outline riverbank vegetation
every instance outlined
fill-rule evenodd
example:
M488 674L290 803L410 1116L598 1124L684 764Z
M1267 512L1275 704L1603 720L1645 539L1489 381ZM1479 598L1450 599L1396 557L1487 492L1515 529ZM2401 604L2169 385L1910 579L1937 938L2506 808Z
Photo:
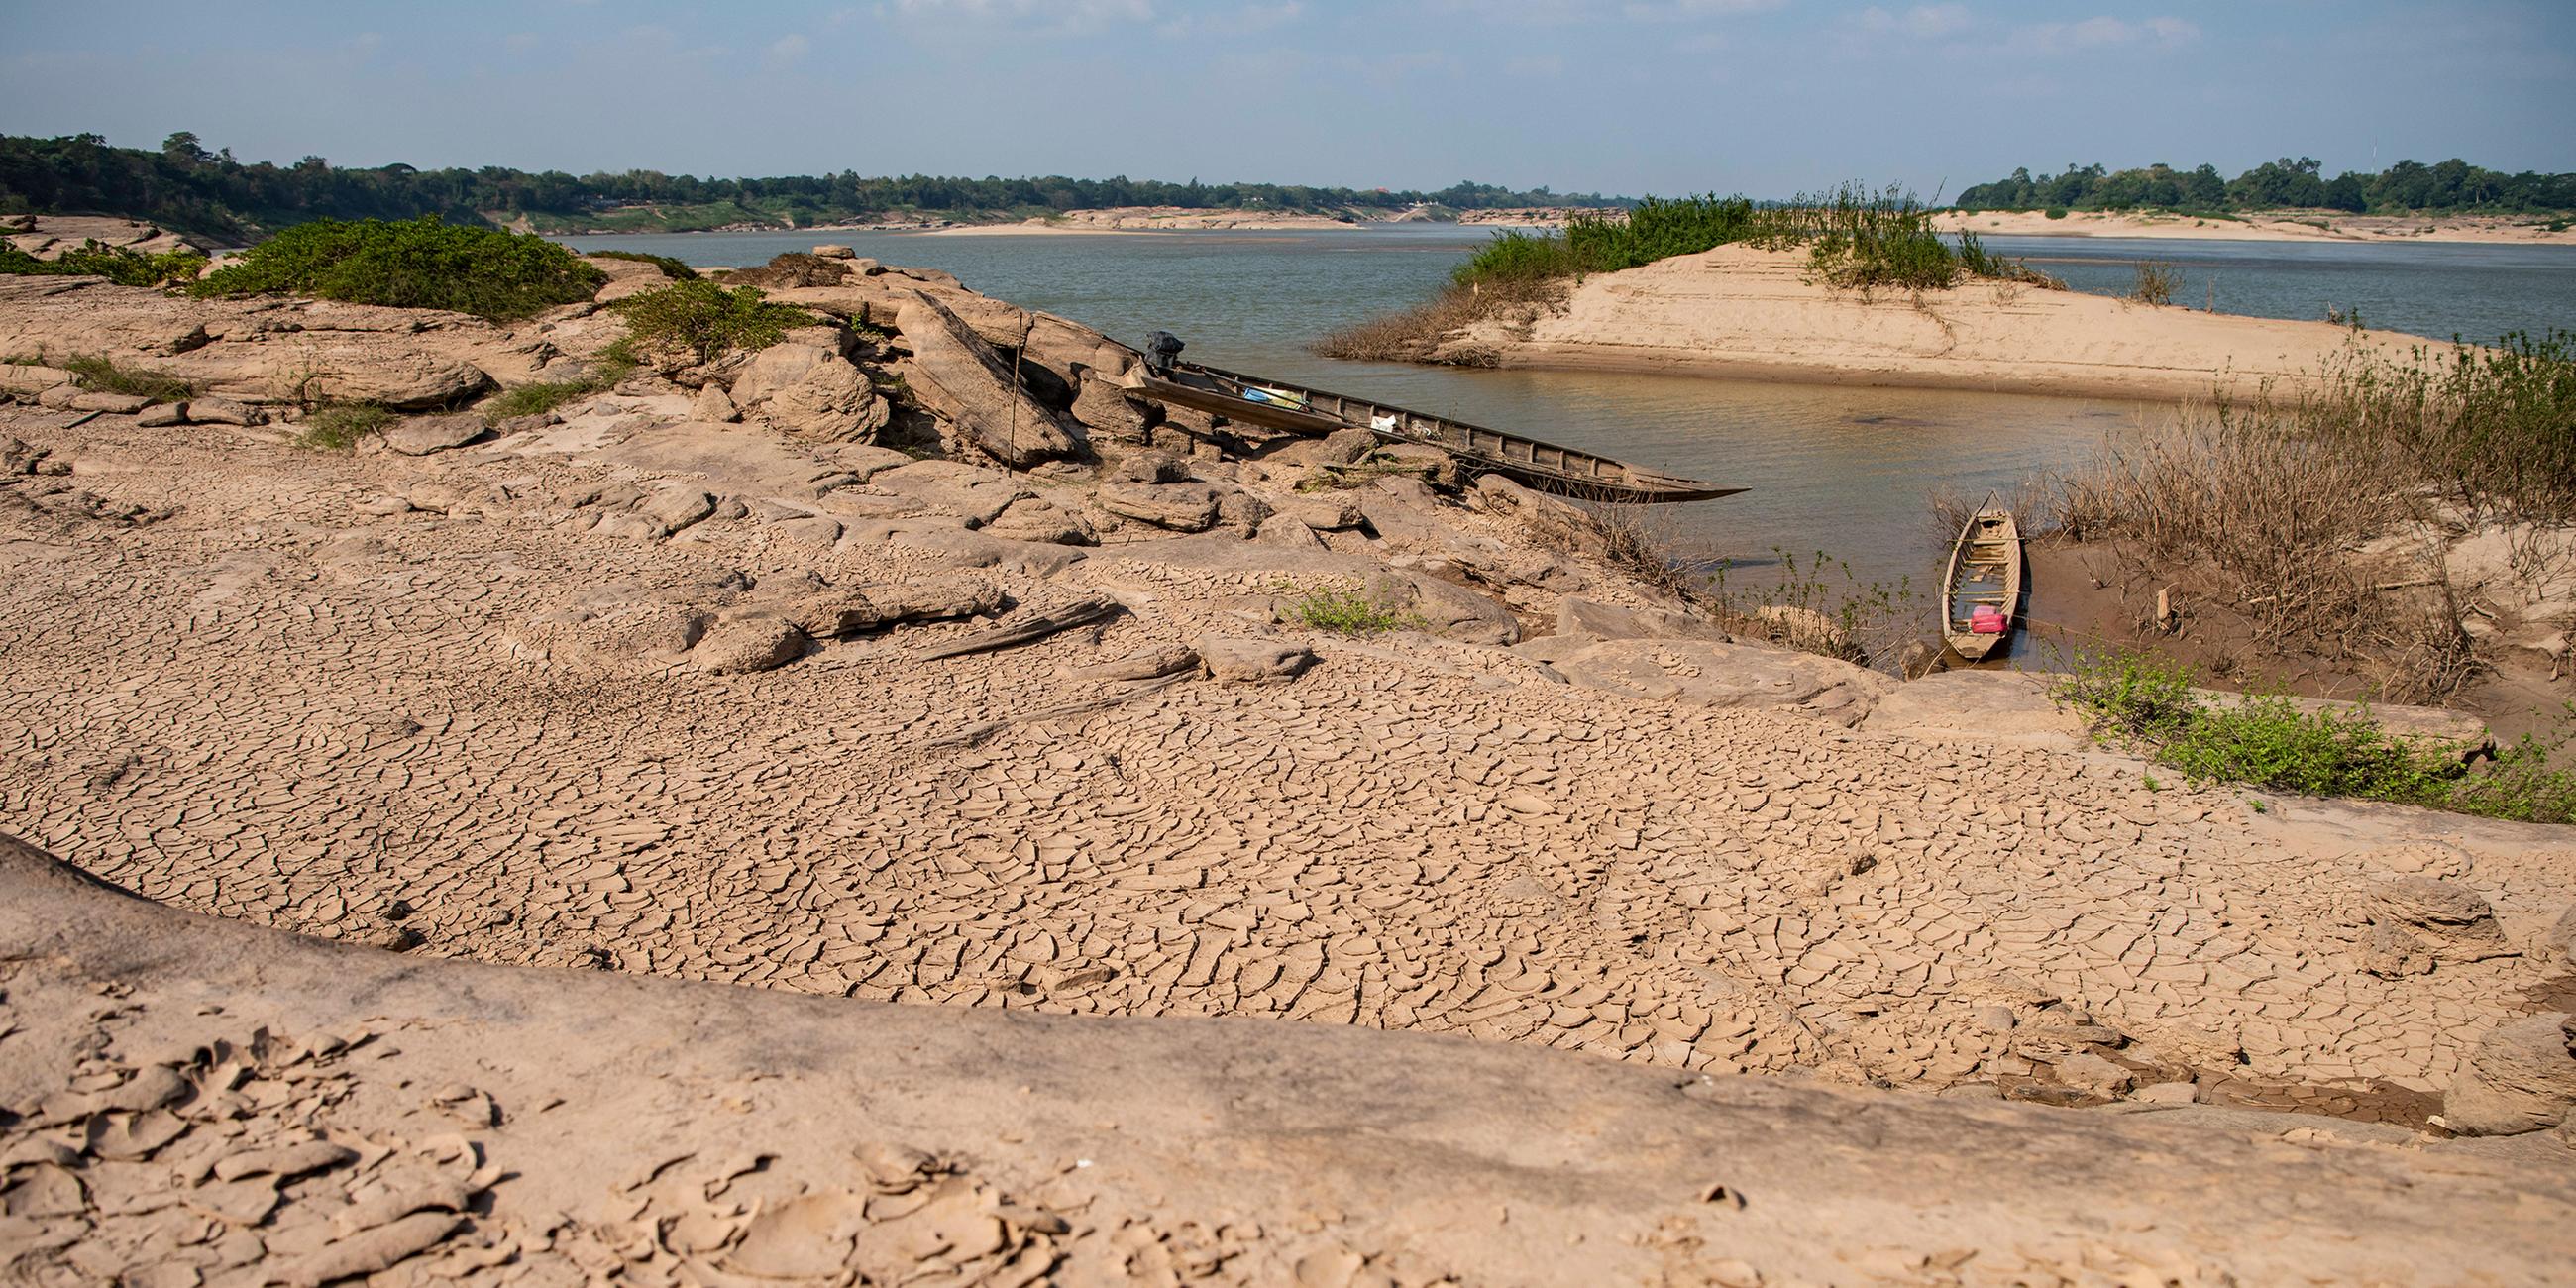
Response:
M287 293L372 305L453 310L497 321L527 317L547 307L589 300L608 279L601 270L561 247L538 237L446 224L433 215L399 222L322 220L294 226L197 282L190 290L201 297Z
M129 286L158 286L195 280L209 262L205 255L186 250L155 253L108 245L93 238L51 259L41 259L12 245L0 241L0 275L83 275L104 277L117 284Z
M1736 243L1777 250L1807 248L1815 275L1841 290L1945 290L1973 277L2062 289L2064 283L1988 252L1972 233L1946 238L1934 229L1933 210L1899 188L1845 187L1776 204L1711 195L1643 200L1624 216L1578 215L1561 231L1505 230L1457 268L1440 294L1414 308L1362 322L1327 335L1315 348L1325 356L1365 360L1424 360L1449 334L1489 319L1524 319L1557 302L1587 274L1615 272ZM1489 356L1472 344L1443 350L1439 360L1478 366Z
M624 316L629 335L611 350L614 357L629 360L648 355L681 357L708 364L737 351L755 351L777 343L789 328L816 324L816 319L804 310L767 302L763 290L750 286L729 289L704 280L690 280L625 298L611 305Z
M2104 542L2156 580L2189 585L2192 600L2224 613L2263 655L2314 659L2365 677L2389 701L2439 703L2459 695L2485 665L2463 618L2479 611L2438 562L2424 567L2411 534L2471 531L2506 525L2554 527L2576 522L2576 336L2556 331L2542 337L2512 335L2497 346L2416 351L2408 361L2351 351L2309 383L2187 410L2175 432L2112 443L2094 463L2053 479L2051 528L2071 540Z
M1078 209L1129 206L1309 212L1625 205L1625 198L1462 183L1434 191L1061 177L987 178L839 174L721 179L640 170L582 175L491 167L424 170L410 166L342 167L312 155L290 165L238 161L228 149L209 151L194 133L178 132L154 149L114 147L96 133L58 137L0 136L0 213L87 212L122 216L192 233L237 240L316 219L407 219L436 214L451 224L523 227L545 232L688 232L735 226L801 227L902 218L1023 218Z
M2308 709L2282 693L2257 693L2224 703L2195 688L2189 667L2126 652L2080 654L2072 670L2053 686L2052 696L2084 715L2097 737L2147 754L2195 781L2241 784L2258 789L2310 796L2359 798L2525 822L2576 823L2576 771L2550 766L2550 754L2559 744L2528 737L2490 754L2470 745L2392 733L2366 707Z
M2318 209L2351 213L2536 214L2576 211L2576 174L2500 173L2453 159L2430 166L2406 159L2375 175L2347 171L2328 181L2317 159L2287 157L2259 165L2229 180L2207 163L2183 172L2162 164L2111 172L2098 163L2035 176L2025 167L2003 180L1972 186L1960 193L1954 205L1960 210L2047 211L2053 218L2068 210L2154 210L2223 218L2239 211Z

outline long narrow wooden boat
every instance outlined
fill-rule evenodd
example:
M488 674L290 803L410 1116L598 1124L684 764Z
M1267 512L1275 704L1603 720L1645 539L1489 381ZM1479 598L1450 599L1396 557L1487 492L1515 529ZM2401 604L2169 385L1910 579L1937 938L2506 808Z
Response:
M1370 428L1382 442L1423 444L1446 452L1471 473L1494 473L1539 490L1584 500L1654 504L1714 499L1743 491L1651 470L1611 458L1449 418L1187 362L1176 362L1164 373L1140 365L1126 394L1130 398L1194 409L1241 422L1310 435L1322 435L1350 428Z
M1963 658L1980 661L2001 649L2018 622L2024 562L2021 536L2012 512L1992 505L1993 498L1966 522L1951 553L1943 582L1940 631L1949 647ZM1972 625L1981 606L2001 615L2001 630L1978 633Z

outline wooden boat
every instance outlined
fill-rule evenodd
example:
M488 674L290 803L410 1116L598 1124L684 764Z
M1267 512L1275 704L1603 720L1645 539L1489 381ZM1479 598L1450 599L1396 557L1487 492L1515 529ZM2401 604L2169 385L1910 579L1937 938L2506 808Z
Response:
M1584 500L1652 504L1714 499L1743 491L1667 474L1599 455L1452 419L1187 362L1176 362L1165 371L1139 366L1127 397L1216 414L1234 421L1317 436L1351 428L1369 428L1383 443L1428 445L1449 454L1470 474L1498 474L1535 489Z
M1941 630L1947 645L1964 659L1981 660L2000 650L2017 623L2024 564L2021 538L2012 512L1995 506L1990 496L1987 505L1967 521L1949 558L1943 582ZM2000 631L1978 632L1972 627L1980 607L2001 615Z

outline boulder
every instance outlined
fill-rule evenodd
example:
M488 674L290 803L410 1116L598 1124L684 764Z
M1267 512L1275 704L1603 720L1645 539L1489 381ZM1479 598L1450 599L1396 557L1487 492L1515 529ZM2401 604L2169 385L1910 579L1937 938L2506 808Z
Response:
M1202 664L1201 656L1190 647L1174 645L1152 647L1113 661L1065 669L1065 678L1119 681L1131 681L1158 678L1200 668Z
M739 410L758 413L776 427L799 437L832 442L870 443L888 422L891 412L860 369L824 344L783 341L759 352L736 380L729 399Z
M113 414L130 414L138 412L151 404L151 400L143 396L99 391L85 391L74 394L68 404L71 410L103 412Z
M0 392L33 396L53 388L71 384L74 376L69 371L45 365L28 363L0 363Z
M1576 685L1691 706L1776 709L1846 727L1856 726L1897 683L1888 677L1844 661L1764 646L1693 640L1617 640L1598 643L1554 660L1554 666Z
M1157 449L1150 449L1129 454L1103 472L1103 481L1154 484L1180 483L1188 480L1188 467L1178 458L1169 452Z
M1731 637L1716 625L1694 615L1656 608L1624 608L1568 595L1559 601L1556 633L1559 638L1600 640L1659 638L1693 638L1728 643Z
M710 517L715 511L715 498L703 489L692 484L665 481L651 487L635 512L655 522L667 533L677 532Z
M1315 530L1297 519L1284 514L1275 514L1261 521L1252 538L1254 542L1288 549L1321 551L1329 548Z
M1489 596L1420 572L1392 571L1370 578L1368 598L1419 621L1427 631L1468 643L1508 647L1521 638L1522 629L1518 619L1507 606Z
M460 447L486 435L490 429L479 415L472 413L456 413L440 416L409 418L384 431L382 437L387 447L404 455L421 456Z
M1761 605L1755 609L1755 617L1770 640L1785 647L1832 656L1843 656L1850 647L1850 636L1841 623L1815 609L1786 605Z
M811 253L818 257L848 260L856 259L855 251L851 246L840 244L821 244L812 247Z
M2571 903L2544 936L2542 950L2544 957L2558 964L2576 966L2576 903Z
M1331 432L1312 453L1317 464L1354 464L1364 459L1378 448L1380 441L1375 432L1364 428L1347 428Z
M999 587L979 581L953 579L903 586L883 586L816 591L791 602L781 612L812 637L838 638L912 623L991 615L1001 610L1005 597Z
M1219 505L1217 519L1220 524L1237 529L1247 537L1271 514L1271 507L1257 495L1239 489L1219 488Z
M1092 545L1097 543L1097 533L1090 521L1081 511L1065 508L1046 498L1025 497L1013 501L998 515L983 525L983 531L1015 540L1073 545Z
M801 628L777 613L761 611L728 614L718 619L686 654L690 662L702 671L715 674L751 673L774 669L802 655L811 641Z
M172 427L188 423L187 406L183 403L167 403L146 408L136 416L137 427L155 428Z
M198 424L217 424L247 427L260 423L260 415L244 404L225 398L199 397L186 404L190 422Z
M1240 682L1281 682L1292 680L1316 659L1314 653L1303 646L1281 640L1238 637L1210 634L1199 638L1196 651L1211 677L1221 680Z
M1327 494L1323 495L1300 495L1279 501L1274 508L1277 513L1292 518L1304 526L1315 531L1340 531L1361 528L1366 521L1360 505L1347 495Z
M2512 950L2486 899L2470 888L2455 881L2419 876L2402 876L2374 883L2370 889L2370 910L2374 923L2397 931L2424 944L2426 950L2439 960L2472 961L2512 954ZM2392 944L2402 956L2403 946Z
M2576 1105L2576 1018L2565 1012L2545 1012L2493 1028L2477 1041L2444 1097L2442 1119L2452 1131L2465 1135L2509 1135L2546 1129L2565 1122Z
M917 292L899 309L897 326L914 353L911 389L924 408L953 428L962 439L1004 464L1022 468L1047 460L1076 455L1081 449L1080 439L1056 413L1033 399L1018 385L1008 364L952 310L927 294Z
M740 411L725 389L719 385L710 383L702 389L692 407L692 417L698 420L714 423L732 423L741 420Z
M1111 483L1102 484L1094 493L1094 502L1105 512L1178 532L1201 532L1215 525L1222 500L1216 488L1204 483Z

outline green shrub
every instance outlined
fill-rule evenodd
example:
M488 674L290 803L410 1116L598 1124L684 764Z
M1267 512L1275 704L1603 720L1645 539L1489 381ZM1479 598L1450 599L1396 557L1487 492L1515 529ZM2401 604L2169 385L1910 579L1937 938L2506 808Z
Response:
M398 420L394 413L380 405L365 403L335 403L316 408L304 417L296 441L299 446L320 450L350 451L366 434L382 432Z
M1288 605L1285 612L1291 620L1310 628L1353 637L1421 626L1421 620L1358 592L1330 586L1305 591L1291 583L1281 583L1282 592L1301 596Z
M591 299L607 276L566 249L537 236L446 224L433 215L402 222L321 220L292 226L196 284L191 290L202 297L290 293L371 305L453 310L497 321L528 317L546 308Z
M82 387L96 391L144 397L158 403L181 402L196 395L199 388L192 382L172 374L145 368L122 366L108 355L71 355L60 360L59 366L75 375Z
M486 400L479 408L487 424L495 425L514 418L545 413L572 402L611 389L631 374L638 364L624 341L618 342L593 361L579 377L568 381L538 382L510 387Z
M2067 217L2070 209L2063 207L2051 207L2045 209L2044 214L2046 218L2053 220L2061 220Z
M2232 704L2213 701L2191 688L2188 668L2131 654L2079 655L2075 668L2052 688L2052 697L2083 712L2099 736L2136 747L2196 781L2241 783L2272 791L2368 799L2520 821L2555 823L2576 822L2576 771L2551 767L2552 744L2527 736L2478 770L2466 764L2471 747L2443 740L2392 734L2366 708L2306 710L2283 694L2251 694Z
M125 286L153 286L194 280L207 264L207 257L192 250L154 254L108 245L94 238L52 260L43 260L6 243L0 243L0 275L96 275Z
M621 299L613 306L626 317L630 353L683 351L705 364L738 350L759 350L777 342L789 328L815 324L812 316L801 309L767 303L763 292L757 287L730 289L703 281L686 281Z
M665 277L677 281L698 280L699 275L695 269L684 262L672 257L625 250L599 250L586 252L587 258L615 260L649 263L659 268Z

